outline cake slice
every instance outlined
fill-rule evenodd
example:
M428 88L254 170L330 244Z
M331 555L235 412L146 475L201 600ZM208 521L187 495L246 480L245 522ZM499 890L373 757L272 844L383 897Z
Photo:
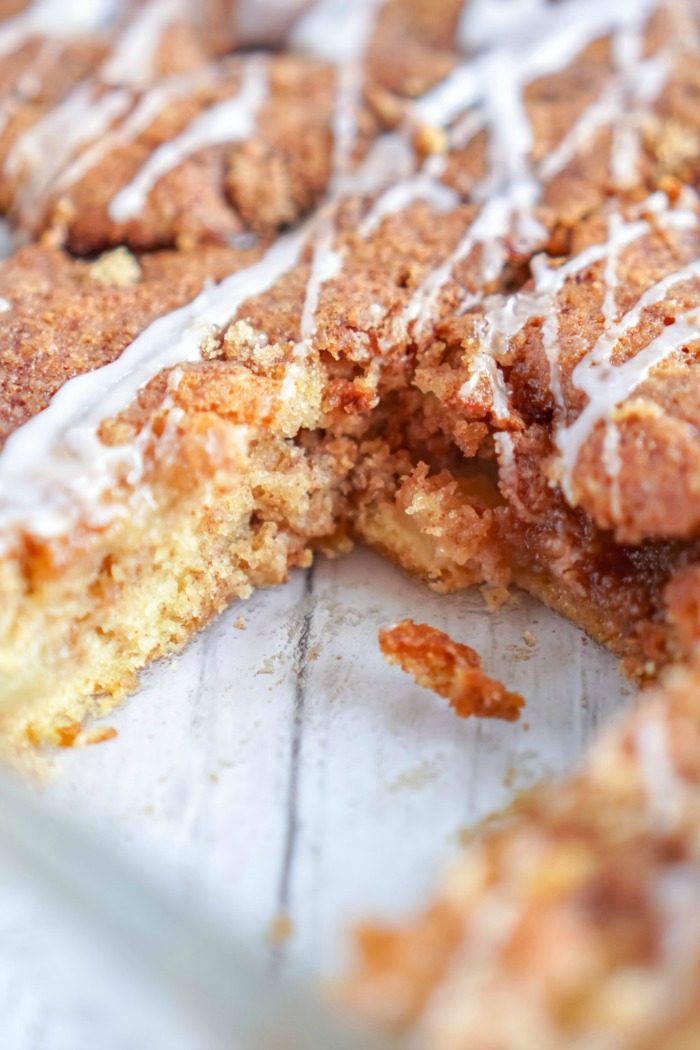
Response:
M691 596L697 577L698 541L696 404L697 400L698 212L695 196L674 204L658 193L635 205L614 199L577 230L567 257L533 259L533 278L520 290L503 298L494 298L437 327L440 341L423 354L414 380L425 396L438 399L454 433L483 419L492 423L505 399L512 412L511 425L493 434L503 506L493 512L514 578L627 658L628 669L653 676L662 662L687 656L697 635Z
M1 616L0 714L9 737L42 740L126 692L145 663L177 648L226 603L257 585L279 581L316 548L340 550L358 536L441 589L516 580L576 620L626 659L630 672L652 678L663 664L690 653L698 634L694 525L668 531L613 534L597 505L575 502L551 467L558 435L588 409L575 395L558 418L551 402L551 370L543 376L542 333L560 323L562 366L636 330L639 342L626 347L625 373L639 368L660 339L688 383L693 377L676 337L694 307L673 297L696 295L692 260L699 212L691 190L647 197L648 186L668 177L656 138L646 140L636 108L630 122L626 100L637 80L618 65L629 48L643 59L645 89L634 104L649 118L694 45L665 4L650 20L650 7L556 4L550 34L486 51L415 102L401 125L383 134L364 126L356 78L350 106L342 86L362 56L334 71L308 59L246 57L217 65L222 102L187 92L177 130L148 155L166 152L221 103L250 117L251 98L271 74L269 140L254 188L286 154L303 187L295 215L326 193L301 226L261 241L246 252L214 247L134 256L123 250L85 264L44 248L27 249L0 272L2 377L0 478ZM200 215L170 184L156 189L142 243L175 238L192 223L207 240L216 225L207 206ZM283 113L298 110L312 82L323 99L313 152L332 130L331 160L305 184L304 141L289 142ZM95 246L121 235L82 207L66 219L66 232ZM654 379L653 403L685 415L669 370ZM636 232L617 254L608 237L613 220ZM630 186L615 191L621 135ZM103 180L112 193L109 171L85 175L93 198ZM584 183L586 220L568 204ZM113 91L91 80L98 102ZM265 221L259 199L247 222ZM572 351L564 343L566 325L573 325ZM227 205L224 225L240 219ZM283 105L287 74L292 97Z
M135 683L134 672L148 660L180 647L191 633L234 597L247 595L252 586L284 580L291 565L308 563L310 542L333 544L340 514L336 505L347 469L339 443L329 452L312 435L305 444L291 441L300 429L317 425L322 388L319 366L313 359L296 366L292 347L268 351L241 325L220 336L212 326L227 321L235 301L269 278L280 257L245 266L228 252L225 281L190 300L199 283L221 274L222 256L148 257L134 283L114 288L104 260L90 266L29 249L5 268L5 290L13 304L3 317L5 340L15 345L14 378L35 374L34 396L61 384L60 371L74 371L42 413L36 400L17 407L20 386L4 386L2 421L14 412L32 417L9 435L1 456L2 597L0 706L4 736L39 741L81 720L95 695L110 704ZM148 318L179 296L190 301L148 325Z

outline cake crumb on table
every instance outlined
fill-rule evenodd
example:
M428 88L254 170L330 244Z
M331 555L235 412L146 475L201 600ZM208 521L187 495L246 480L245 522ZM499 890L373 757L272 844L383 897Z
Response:
M85 743L90 745L102 743L114 739L118 736L118 732L116 728L111 726L106 726L95 729L85 736Z
M278 913L271 921L266 932L266 939L269 944L274 945L283 943L289 939L294 931L293 922L289 915L282 913Z
M510 691L498 680L490 677L483 671L479 655L468 645L456 642L445 633L429 625L416 623L410 619L405 619L394 626L379 632L380 649L388 662L399 666L413 677L417 683L445 697L460 717L476 716L516 721L525 702L520 694Z

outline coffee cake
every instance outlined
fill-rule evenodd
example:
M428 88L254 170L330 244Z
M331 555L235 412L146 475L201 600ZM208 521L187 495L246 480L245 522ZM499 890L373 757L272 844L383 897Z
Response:
M172 0L84 5L0 3L0 204L16 246L0 271L0 720L5 749L76 740L84 717L104 711L135 687L140 669L179 648L225 606L325 552L336 556L362 540L444 592L483 583L499 594L516 582L577 623L620 656L626 673L647 684L666 672L666 684L593 748L580 773L536 794L469 851L428 913L411 930L364 932L365 967L353 997L370 1014L433 1047L541 1048L593 1044L601 1031L614 1047L690 1047L697 1041L696 828L700 456L697 439L700 206L698 195L700 18L694 4L675 0L365 0L354 5L290 0L269 5ZM389 654L471 713L517 715L521 699L484 675L473 652L408 621L383 637Z

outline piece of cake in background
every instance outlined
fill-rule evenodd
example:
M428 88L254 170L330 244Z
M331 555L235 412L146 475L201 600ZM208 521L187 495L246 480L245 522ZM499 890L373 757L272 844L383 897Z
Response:
M700 675L696 669L674 672L667 684L593 744L579 770L566 780L534 789L470 844L447 872L438 895L415 922L402 928L367 925L358 932L359 972L343 993L353 1006L378 1024L407 1033L407 1045L442 1050L559 1050L576 1046L613 1046L618 1050L686 1050L700 1041L700 924L697 917L700 904Z
M13 16L0 21L0 168L0 207L7 211L19 176L32 183L27 196L47 191L53 179L73 158L76 152L99 137L129 106L132 91L141 91L160 76L174 76L202 66L207 59L203 38L199 36L183 4L175 0L146 0L142 3L99 2L66 6L54 0L34 0Z
M341 0L279 0L263 5L247 0L204 0L196 9L211 49L223 53L241 48L273 48L302 53L334 62L361 62L370 80L386 89L409 97L423 92L443 78L454 66L459 58L457 44L462 0L438 0L429 4L422 0L362 0L349 4Z
M252 234L265 237L301 221L330 191L337 126L342 119L353 131L346 161L349 169L360 162L382 125L360 96L339 99L338 72L326 63L302 58L257 55L224 59L174 77L159 78L151 88L125 96L121 112L113 116L99 134L66 150L49 179L33 148L36 138L59 128L61 112L49 114L12 148L5 175L12 198L9 218L27 234L48 236L82 255L124 243L137 251L178 245L187 248L203 243L232 244ZM92 104L106 98L101 88Z

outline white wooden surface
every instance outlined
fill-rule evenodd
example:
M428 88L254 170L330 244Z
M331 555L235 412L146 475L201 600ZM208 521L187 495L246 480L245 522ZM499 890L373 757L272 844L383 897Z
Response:
M106 721L119 730L115 741L58 755L43 794L69 811L77 813L163 884L269 954L276 968L294 966L314 976L332 974L343 965L347 929L358 917L403 917L422 903L442 863L457 850L461 831L542 777L568 769L592 733L629 691L617 676L614 659L525 595L490 615L478 593L439 597L366 551L337 562L322 561L275 592L260 593L226 613L177 660L150 670L138 695ZM4 1050L100 1050L151 1045L118 963L76 946L74 929L55 913L44 893L19 872L0 869L0 1047ZM529 703L520 723L461 721L441 701L383 662L376 641L377 629L407 614L442 628L481 651L486 668L523 693ZM289 917L292 933L282 944L266 945L271 924L279 914ZM181 1029L164 1045L200 1049L200 1038ZM525 630L537 635L534 649L523 643ZM77 974L90 973L88 994ZM244 615L245 631L233 626Z

